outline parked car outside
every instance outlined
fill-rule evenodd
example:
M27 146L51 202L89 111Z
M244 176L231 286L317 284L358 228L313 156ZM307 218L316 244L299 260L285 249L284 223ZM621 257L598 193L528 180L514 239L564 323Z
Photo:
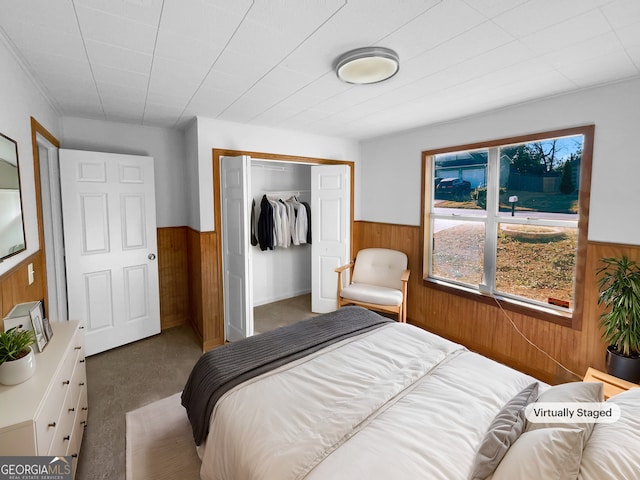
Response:
M445 178L439 182L436 188L436 196L441 197L449 197L458 200L470 199L471 187L470 182L459 178Z

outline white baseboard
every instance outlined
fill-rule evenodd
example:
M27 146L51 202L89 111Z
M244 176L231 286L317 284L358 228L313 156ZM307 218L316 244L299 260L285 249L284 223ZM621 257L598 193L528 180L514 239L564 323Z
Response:
M278 301L287 299L302 295L311 293L311 289L305 289L298 291L290 292L277 296L264 299L254 299L253 306L255 307L276 302Z

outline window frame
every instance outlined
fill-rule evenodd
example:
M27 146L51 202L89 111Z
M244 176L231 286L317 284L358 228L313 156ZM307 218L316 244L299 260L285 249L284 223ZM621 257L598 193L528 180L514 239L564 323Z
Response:
M426 287L465 297L486 304L496 305L507 310L579 330L582 324L586 267L586 254L588 238L588 227L591 179L595 125L585 125L576 127L541 132L474 143L427 150L422 152L422 188L421 217L422 243L421 247L422 257L422 273L423 283ZM506 295L484 293L479 290L445 280L429 277L429 268L431 249L431 202L433 198L433 157L438 154L497 147L514 144L532 142L558 137L563 137L583 134L584 140L580 172L580 182L578 194L578 212L576 262L574 282L574 308L572 312L564 312L551 308L547 308L521 301Z

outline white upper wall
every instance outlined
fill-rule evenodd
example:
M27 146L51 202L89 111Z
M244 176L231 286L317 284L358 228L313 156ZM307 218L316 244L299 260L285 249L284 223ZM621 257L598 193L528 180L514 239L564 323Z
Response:
M416 129L361 142L360 183L355 186L361 207L356 219L388 223L420 225L421 181L421 152L427 150L595 123L594 150L588 239L595 241L640 245L640 226L637 212L640 175L640 157L638 153L640 125L640 78L628 81L541 100L464 119Z
M359 154L359 145L357 141L302 133L294 131L241 124L200 117L197 117L198 164L198 175L199 189L189 188L190 195L198 196L200 211L199 224L189 224L192 228L202 231L214 231L213 173L212 150L214 148L311 157L358 162ZM196 203L191 199L190 204Z
M16 141L18 145L19 169L26 238L26 251L9 258L0 263L0 276L39 250L33 156L31 138L31 122L29 118L33 117L52 134L59 138L59 125L57 112L44 96L13 54L6 45L4 37L0 33L0 132Z
M186 170L187 166L183 133L178 130L163 128L70 117L62 117L62 129L61 148L149 156L154 157L154 165L156 200L156 221L158 227L182 226L187 225L189 220L186 189Z

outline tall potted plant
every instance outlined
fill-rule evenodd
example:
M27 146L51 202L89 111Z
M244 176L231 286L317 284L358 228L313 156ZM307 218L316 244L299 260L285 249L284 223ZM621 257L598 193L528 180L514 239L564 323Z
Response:
M35 371L35 356L31 347L35 340L33 331L29 330L18 330L18 327L14 327L5 332L0 332L0 383L7 385L13 385L24 382L32 376Z
M634 261L630 260L625 255L620 258L604 258L600 261L605 264L597 271L599 292L598 304L604 306L605 310L600 317L603 338L609 343L607 350L607 371L612 375L636 383L640 383L640 266Z

